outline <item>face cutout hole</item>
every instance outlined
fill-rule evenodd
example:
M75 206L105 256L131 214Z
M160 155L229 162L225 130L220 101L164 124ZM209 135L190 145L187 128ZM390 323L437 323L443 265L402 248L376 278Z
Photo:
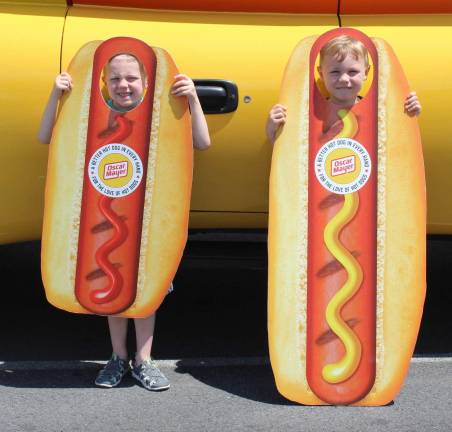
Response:
M114 56L104 65L99 85L101 94L108 108L116 112L128 112L140 105L146 93L147 87L147 77L144 66L137 57L129 53L121 53Z
M372 86L374 70L372 59L364 45L359 41L348 36L344 35L332 39L325 44L321 51L324 50L321 67L320 64L321 52L317 56L314 69L314 78L318 89L322 96L331 101L339 104L348 102L352 105L364 98Z

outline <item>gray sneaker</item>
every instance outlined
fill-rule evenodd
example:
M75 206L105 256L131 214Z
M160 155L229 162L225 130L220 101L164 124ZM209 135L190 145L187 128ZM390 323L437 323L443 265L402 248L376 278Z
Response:
M170 385L169 381L159 369L156 363L152 359L144 360L142 364L132 367L132 376L143 385L144 388L151 391L159 391L168 389Z
M111 358L102 370L100 370L96 378L95 383L98 386L110 388L117 386L121 381L125 374L127 374L130 369L129 362L121 359L114 353Z

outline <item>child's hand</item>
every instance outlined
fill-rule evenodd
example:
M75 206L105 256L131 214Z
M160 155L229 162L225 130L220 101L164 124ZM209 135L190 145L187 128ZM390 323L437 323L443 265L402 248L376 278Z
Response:
M56 77L54 86L55 90L56 90L62 93L68 91L72 90L72 79L70 75L66 72L63 72Z
M421 112L422 108L417 96L415 92L410 92L406 98L404 105L404 109L406 113L410 116L418 116Z
M171 89L171 94L178 97L183 96L187 96L190 109L192 126L193 144L194 148L202 150L207 149L210 145L210 140L207 123L199 100L196 91L195 85L191 78L184 74L179 74L174 77L175 80Z
M171 94L175 96L187 96L189 100L193 101L197 99L197 95L194 83L187 75L183 74L179 74L174 77L175 79L171 90Z
M38 134L38 138L42 143L49 144L50 142L55 122L56 113L59 101L60 98L63 92L69 92L72 88L72 78L66 71L56 76L53 88L50 95L41 120L40 128Z
M276 104L271 109L267 120L266 131L268 139L272 144L276 138L276 133L279 127L283 125L286 121L287 113L287 109L284 105Z

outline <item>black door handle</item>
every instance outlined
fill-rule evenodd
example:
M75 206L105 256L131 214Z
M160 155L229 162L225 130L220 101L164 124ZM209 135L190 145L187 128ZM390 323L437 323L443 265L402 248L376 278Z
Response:
M204 79L194 79L195 87L204 113L209 114L222 114L232 112L236 110L238 105L238 90L237 86L234 82L226 80Z

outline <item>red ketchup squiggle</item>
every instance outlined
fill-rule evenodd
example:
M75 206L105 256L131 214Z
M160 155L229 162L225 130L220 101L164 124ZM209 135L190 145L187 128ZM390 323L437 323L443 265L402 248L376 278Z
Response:
M124 115L116 115L115 120L117 127L110 132L106 138L105 142L101 143L101 146L111 143L115 143L123 141L132 133L133 129L133 122L125 117ZM101 133L99 139L103 133Z
M103 195L99 200L98 206L100 211L111 224L115 232L112 238L101 246L96 252L95 257L96 262L108 278L109 282L107 286L101 289L93 290L90 294L90 298L93 303L102 304L116 299L121 291L123 284L123 278L118 270L108 258L109 254L121 245L126 240L128 232L125 223L111 207L113 199Z
M90 292L90 299L93 303L102 304L112 301L117 298L121 291L123 284L123 279L119 271L108 258L113 251L123 244L127 237L128 233L127 227L122 219L111 207L112 201L115 199L102 195L99 199L98 206L101 213L111 224L114 230L114 235L96 251L95 258L96 262L108 278L108 285L103 288ZM118 115L115 119L118 126L107 138L101 145L124 141L132 132L134 123L123 116Z

